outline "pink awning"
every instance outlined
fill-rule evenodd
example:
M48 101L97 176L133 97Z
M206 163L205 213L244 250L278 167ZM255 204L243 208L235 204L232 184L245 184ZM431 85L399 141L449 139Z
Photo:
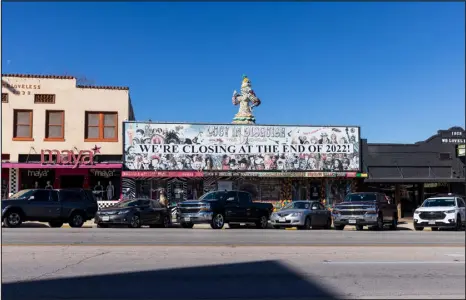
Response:
M13 163L7 162L9 163L2 163L1 166L3 168L9 168L32 169L71 169L75 168L84 169L121 169L123 164L115 163L99 163L91 165L80 165L76 166L72 165L57 165L51 164L29 163Z

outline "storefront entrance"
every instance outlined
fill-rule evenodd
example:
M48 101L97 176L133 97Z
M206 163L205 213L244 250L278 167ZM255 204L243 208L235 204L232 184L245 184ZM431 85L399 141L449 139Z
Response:
M60 187L63 188L83 188L84 186L84 176L82 175L64 175L60 177Z

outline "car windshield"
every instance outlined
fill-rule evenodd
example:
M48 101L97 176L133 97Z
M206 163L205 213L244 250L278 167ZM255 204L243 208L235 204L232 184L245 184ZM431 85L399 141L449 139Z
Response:
M27 190L22 190L16 193L10 197L8 198L11 199L28 198L34 194L35 190L31 190L25 189Z
M114 207L120 208L129 207L138 206L139 204L139 200L126 200L128 201L123 201L116 204Z
M376 194L362 193L360 194L349 194L346 196L344 201L347 202L351 202L368 201L376 201L377 197L377 195Z
M430 198L432 199L427 199L423 202L422 207L454 207L455 205L455 199L453 198Z
M225 196L226 193L224 192L211 192L203 195L198 199L201 200L208 201L215 200L223 200Z
M290 203L283 208L284 209L309 209L310 207L310 202L301 201L298 201Z

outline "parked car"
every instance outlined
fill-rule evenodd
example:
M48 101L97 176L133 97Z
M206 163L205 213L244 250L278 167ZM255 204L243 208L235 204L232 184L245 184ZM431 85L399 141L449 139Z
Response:
M147 199L134 199L130 200L121 201L113 206L104 209L100 209L96 214L94 220L98 228L107 227L111 225L125 225L131 228L139 228L142 226L148 225L152 228L161 227L166 228L170 226L171 222L171 212L166 208L161 206L157 200Z
M318 227L327 229L331 228L332 221L331 216L331 212L320 203L316 201L294 201L277 212L272 213L270 220L273 227L277 229L288 227L296 227L299 229L309 230L309 229Z
M232 228L237 227L242 223L253 223L258 228L264 229L268 227L268 221L273 209L273 205L269 203L256 203L252 201L252 197L250 193L243 191L215 191L204 194L197 200L190 200L179 203L179 222L183 228L191 228L196 224L205 223L210 224L213 229L219 229L223 228L226 222Z
M426 199L421 206L416 209L414 213L414 226L415 230L420 231L427 227L431 227L432 232L441 228L450 228L458 230L462 230L466 221L465 208L465 204L464 200L460 195L448 194L446 195L440 195Z
M343 230L346 225L355 226L357 230L362 230L366 225L378 230L383 230L385 225L389 225L391 230L397 230L398 219L397 208L394 202L383 193L371 192L363 192L361 193L351 193L346 196L343 203L336 204L332 212L334 228L337 230Z
M92 219L98 209L97 201L91 190L81 189L28 189L17 192L8 199L2 200L2 218L3 224L7 227L19 227L23 222L28 221L48 222L51 227L61 227L64 223L68 223L72 227L82 227L85 221Z

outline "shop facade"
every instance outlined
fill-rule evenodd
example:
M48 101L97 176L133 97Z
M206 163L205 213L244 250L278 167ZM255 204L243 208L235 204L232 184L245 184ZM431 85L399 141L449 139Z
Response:
M369 175L362 186L365 191L381 191L392 197L398 205L400 217L411 217L414 210L428 197L441 193L455 193L465 195L466 191L465 167L464 154L461 150L465 142L465 130L460 127L453 127L447 130L440 130L434 135L424 141L411 144L374 144L362 139L362 169Z
M359 126L324 127L268 125L160 123L144 122L123 122L124 136L123 188L132 196L157 199L161 190L165 191L172 205L188 199L196 199L208 191L236 189L250 191L256 201L274 202L278 206L282 201L303 200L316 200L325 201L328 206L342 201L347 193L355 190L365 175L360 172Z
M31 188L92 188L101 201L115 201L121 197L122 146L121 120L135 120L128 87L98 86L85 86L77 84L77 79L72 76L54 76L11 74L2 76L2 197L6 197L22 189Z

